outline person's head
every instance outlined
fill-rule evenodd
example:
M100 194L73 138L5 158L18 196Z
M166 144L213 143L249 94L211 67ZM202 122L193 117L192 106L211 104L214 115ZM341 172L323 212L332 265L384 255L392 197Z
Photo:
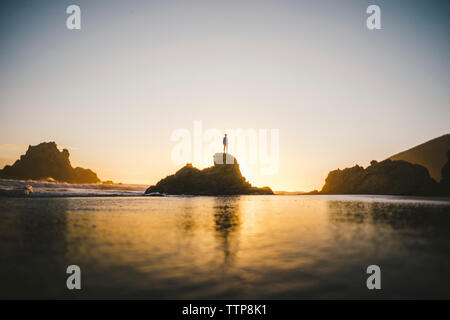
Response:
M225 135L226 136L227 136L226 132Z

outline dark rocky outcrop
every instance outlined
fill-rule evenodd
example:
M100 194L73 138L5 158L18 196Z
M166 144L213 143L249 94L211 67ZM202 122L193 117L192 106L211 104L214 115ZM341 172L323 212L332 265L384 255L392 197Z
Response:
M446 153L450 148L450 134L446 134L428 141L412 148L389 157L392 160L403 160L415 164L421 165L428 169L430 176L438 182L442 179L441 170L444 165L447 162Z
M404 161L393 161L389 159L380 162L372 161L370 166L365 169L357 165L351 168L347 168L342 170L338 169L330 172L320 193L331 194L373 194L396 195L409 195L426 196L439 194L439 185L435 180L431 178L426 168L420 165L411 163Z
M443 167L441 171L442 177L442 179L440 183L441 189L441 194L443 195L450 196L450 150L448 150L446 156L447 154L447 161L445 165Z
M23 155L11 166L7 165L0 172L0 178L9 179L32 180L39 180L51 178L57 181L73 183L98 183L100 181L96 173L89 169L84 169L79 167L73 168L69 160L70 152L66 149L59 151L55 142L45 142L35 146L30 145L25 155Z
M261 188L253 187L242 175L239 168L239 165L233 156L219 153L214 155L214 166L200 170L188 164L179 170L173 175L168 176L146 190L146 194L152 194L156 193L176 195L184 194L187 195L230 195L253 194L273 194L272 190L268 187Z

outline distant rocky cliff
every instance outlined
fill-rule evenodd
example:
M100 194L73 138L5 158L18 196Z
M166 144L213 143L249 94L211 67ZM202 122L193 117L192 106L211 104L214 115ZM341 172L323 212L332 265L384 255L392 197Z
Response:
M440 183L441 187L441 194L450 196L450 150L448 150L446 156L447 154L447 162L443 167L441 171L442 177L442 179Z
M441 169L447 161L446 153L450 148L450 134L446 134L441 136L394 155L388 158L392 160L403 160L415 164L421 165L428 169L430 176L438 182L442 179Z
M329 172L322 190L318 193L327 194L374 194L397 195L436 196L450 196L450 134L446 134L426 142L393 156L386 160L380 162L374 161L366 168L357 165L351 168L339 169Z
M239 165L234 157L228 154L219 153L214 155L214 166L200 170L189 164L180 169L176 173L161 180L155 185L150 187L146 190L146 194L157 193L176 195L182 194L189 195L228 195L251 194L273 194L272 190L268 187L261 188L253 187L242 175L239 168Z
M55 142L45 142L35 146L30 145L25 155L23 155L11 166L7 165L0 172L0 178L9 179L32 180L39 180L51 178L57 181L73 183L97 183L101 181L92 170L78 167L73 168L69 159L69 151L66 149L59 151Z
M320 193L333 194L373 194L396 195L414 195L421 196L442 195L442 190L441 185L431 178L426 168L420 165L411 163L404 161L393 161L388 159L381 162L372 161L370 166L364 168L357 165L351 168L346 168L342 170L338 169L330 172Z

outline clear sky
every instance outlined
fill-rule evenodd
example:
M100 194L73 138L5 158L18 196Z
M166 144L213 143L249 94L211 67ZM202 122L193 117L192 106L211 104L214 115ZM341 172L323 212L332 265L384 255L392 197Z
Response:
M279 171L272 175L262 175L257 169L250 167L244 170L251 182L257 186L269 185L275 190L303 190L320 189L329 170L356 165L367 166L372 159L379 160L450 131L450 43L450 1L248 1L244 0L168 1L16 1L2 1L0 16L0 166L12 163L27 147L45 141L54 141L61 147L70 149L72 165L92 168L102 180L130 183L152 184L181 167L171 161L171 151L176 144L170 136L178 127L193 131L194 120L201 120L204 128L279 129ZM81 30L67 30L66 25L66 6L77 3L81 8ZM380 5L382 30L366 29L366 8L371 4ZM197 163L201 168L209 163Z

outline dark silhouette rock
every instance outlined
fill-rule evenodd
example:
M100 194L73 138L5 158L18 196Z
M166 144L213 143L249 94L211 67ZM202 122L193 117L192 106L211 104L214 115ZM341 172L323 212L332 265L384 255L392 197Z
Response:
M392 160L403 160L415 164L421 165L428 169L430 176L438 182L442 179L441 172L442 167L444 166L447 160L446 153L450 148L450 134L445 134L445 135L435 138L412 148L394 155L388 158Z
M239 168L239 165L234 157L228 154L227 155L219 153L214 156L214 166L200 170L188 164L179 170L173 175L168 176L146 190L145 194L166 194L177 195L181 194L190 195L229 195L252 194L273 194L272 190L268 187L261 188L253 187L242 175ZM230 163L232 158L233 163Z
M447 154L447 160L446 164L442 167L441 173L442 175L442 179L440 183L441 189L441 191L443 195L450 196L450 150L448 150L446 156Z
M411 163L404 161L393 161L389 159L380 162L372 161L370 166L365 169L357 165L351 168L347 168L342 170L338 169L330 172L320 193L333 194L373 194L396 195L418 195L422 196L435 195L438 193L439 187L438 183L430 177L427 169L420 165Z
M72 183L99 183L100 181L96 173L89 169L85 169L80 167L77 167L73 169L73 174Z
M79 167L73 168L69 160L70 152L66 149L59 151L55 142L45 142L35 146L30 145L25 155L23 155L11 166L7 165L0 172L0 178L10 179L31 180L41 180L50 178L60 182L79 183L98 183L100 181L95 172L89 169L84 169Z

